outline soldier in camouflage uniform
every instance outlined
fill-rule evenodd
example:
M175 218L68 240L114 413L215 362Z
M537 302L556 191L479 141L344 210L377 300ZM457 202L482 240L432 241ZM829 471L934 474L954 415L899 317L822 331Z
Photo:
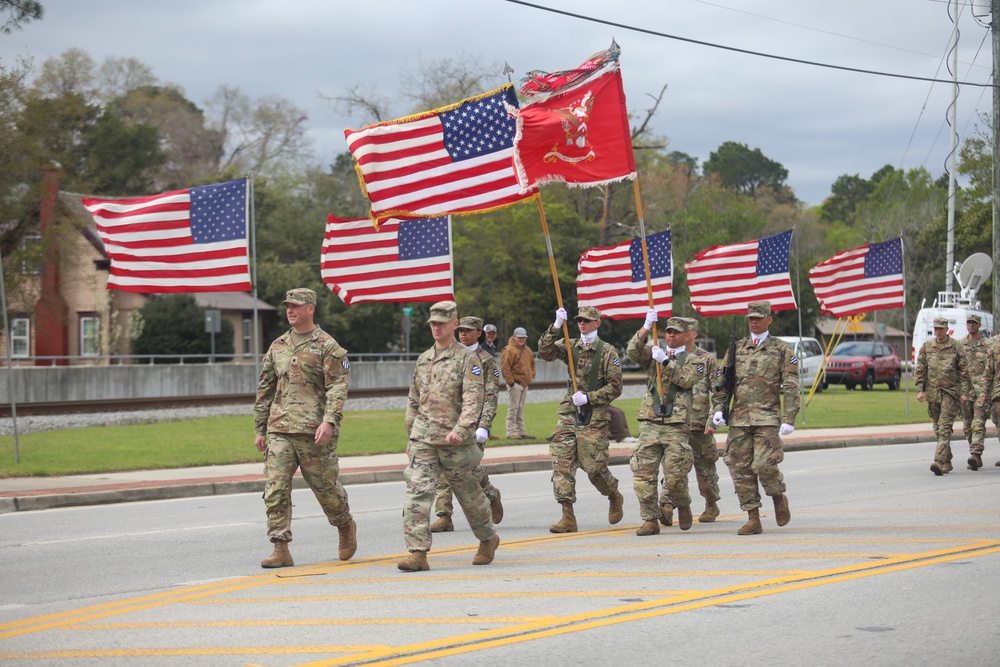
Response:
M666 351L656 345L646 346L646 338L657 319L657 311L650 309L647 314L645 323L629 341L626 353L629 359L638 364L647 373L647 391L638 411L639 441L630 460L634 489L639 501L641 518L645 521L635 534L639 536L659 534L662 515L678 508L680 529L687 530L692 526L691 501L688 486L688 475L694 462L689 440L689 421L692 387L704 378L704 365L684 349L689 325L680 317L671 317L666 324ZM662 510L657 497L657 478L661 464L664 472L665 506ZM659 389L661 383L664 392L662 398ZM657 365L660 370L657 378Z
M692 405L690 419L690 443L694 459L693 465L696 475L699 492L706 502L705 510L698 518L699 523L714 522L719 515L718 501L721 497L716 466L719 456L714 433L716 429L711 419L711 410L712 384L717 376L718 362L715 355L697 346L696 341L698 334L698 320L694 318L684 318L690 326L687 336L686 348L689 354L695 356L705 368L704 378L692 387Z
M987 348L986 362L982 375L975 379L977 395L977 403L993 421L995 425L1000 425L1000 337L994 337L989 340ZM995 466L1000 466L1000 460L995 462Z
M621 394L623 385L619 358L614 348L597 337L601 314L597 307L579 307L576 320L581 336L569 341L578 387L575 394L571 382L558 409L559 420L550 440L549 450L553 468L552 479L555 499L562 505L562 518L548 529L554 533L577 532L577 525L573 507L576 499L575 478L577 468L581 467L601 494L609 498L609 523L616 524L623 518L623 497L618 489L618 481L608 469L609 449L610 403ZM538 345L538 357L546 361L560 360L566 363L568 359L566 340L562 336L562 326L568 316L564 308L558 308L555 323L541 335ZM593 409L589 423L577 425L577 414Z
M481 451L489 438L492 425L497 411L500 373L494 358L479 342L482 325L482 319L475 317L463 317L460 321L458 329L459 341L478 357L485 381L485 390L483 410L475 434L476 441ZM455 530L452 519L453 509L453 495L446 476L442 474L438 481L435 511L438 519L430 528L431 532L449 532ZM503 509L500 492L491 482L486 472L481 465L477 465L474 472L490 504L493 524L501 523L503 516Z
M483 457L483 450L476 444L475 433L482 416L485 392L482 366L478 357L455 339L455 331L459 324L456 304L450 300L431 305L429 323L435 344L418 358L409 393L405 422L408 439L407 451L409 463L404 472L406 490L403 512L404 539L410 556L398 563L398 569L405 571L428 571L427 554L431 546L430 517L438 480L443 472L456 496L480 545L472 561L475 566L492 563L499 541L491 518L490 505L474 472Z
M287 545L292 539L291 525L292 510L291 493L293 475L298 467L331 523L339 528L339 559L348 561L356 552L356 525L350 513L347 493L338 480L339 468L337 449L343 406L347 396L350 367L345 350L333 338L314 323L316 293L309 289L299 288L288 291L283 302L291 329L272 343L263 360L254 412L255 420L255 447L265 453L265 501L269 538L274 545L274 552L260 563L265 568L292 566L293 562Z
M750 301L747 318L751 336L737 342L735 363L736 381L733 403L728 422L730 427L724 457L731 474L742 509L748 512L748 522L736 532L740 535L761 534L760 511L761 503L758 483L773 500L777 525L782 526L790 522L790 511L785 493L786 487L778 465L783 459L783 446L780 436L792 434L800 403L798 361L789 345L769 335L768 329L772 320L769 301ZM713 395L713 422L717 427L727 424L721 411L727 394L723 388L717 388ZM729 359L728 351L719 366L717 378L721 380ZM782 390L784 395L784 405L782 409Z
M934 338L925 342L919 351L914 379L918 390L917 397L918 402L927 402L929 415L933 422L937 445L930 469L938 477L953 470L952 463L951 438L955 419L961 413L961 403L967 400L971 390L966 357L958 343L948 335L949 324L947 318L935 318L933 322Z
M970 453L967 463L968 469L975 471L983 466L982 457L984 446L987 409L985 403L979 403L975 384L973 384L969 400L962 402L963 432L968 440ZM959 342L965 353L970 378L981 378L984 373L989 350L989 340L980 334L981 316L974 313L967 313L967 336Z

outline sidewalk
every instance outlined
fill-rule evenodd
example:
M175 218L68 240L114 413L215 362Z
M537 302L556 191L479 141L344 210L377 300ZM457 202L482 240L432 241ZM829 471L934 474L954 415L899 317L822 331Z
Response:
M62 507L241 493L263 493L263 464L259 463L52 477L13 477L0 479L0 514ZM917 424L833 429L802 429L783 439L786 451L928 442L934 441L930 422ZM407 462L405 453L357 457L340 458L341 482L348 485L401 480ZM483 467L490 475L550 469L547 443L486 448ZM612 442L610 465L627 464L631 453L631 443ZM295 488L305 488L304 482L298 474L295 479ZM955 441L962 438L961 425L956 423ZM720 448L724 445L725 435L717 438ZM987 438L996 436L988 429Z

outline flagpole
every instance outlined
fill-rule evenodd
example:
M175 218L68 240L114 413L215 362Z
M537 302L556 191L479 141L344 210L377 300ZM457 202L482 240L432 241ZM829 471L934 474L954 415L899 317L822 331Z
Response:
M255 372L254 377L256 382L260 375L260 363L258 351L260 346L259 338L258 307L258 286L257 267L255 221L254 190L253 171L248 173L248 193L250 217L250 234L252 250L252 260L253 280L251 293L253 304L253 332L251 338L251 343Z
M908 324L907 314L906 283L905 256L903 250L903 240L901 232L900 239L900 246L902 259L901 264L901 270L903 281L903 302L904 318L903 322L904 332L904 350L912 345L912 341L908 346L907 342ZM906 401L905 399L906 412L906 416L910 417L909 390L909 382L904 381ZM913 367L915 360L912 351L909 354L909 363L911 379L913 374Z
M14 394L14 374L11 331L9 324L6 300L5 284L2 263L2 254L0 254L0 308L3 312L3 320L4 334L6 338L6 348L8 364L8 392L10 400L15 454L15 462L20 463L16 407L16 398Z
M655 309L648 253L641 200L637 176L633 181L633 187L639 225L642 252L649 308ZM662 372L662 365L657 363L656 370L657 387L659 394L661 405L665 405L665 399L663 391ZM655 320L651 330L654 346L658 345L658 336ZM671 275L674 273L671 266Z
M540 191L536 199L541 223L549 260L551 272L553 279L558 308L564 308L551 241L545 215L541 199ZM573 392L576 393L578 389L575 367L573 360L571 347L569 330L567 321L564 321L562 327L566 343L567 363L573 387Z
M793 235L795 239L796 251L796 288L800 302L797 308L799 340L801 346L803 338L802 323L802 306L801 301L802 297L801 282L801 266L799 250L799 235L797 232L797 226L793 226ZM802 419L803 424L807 424L806 413L807 401L803 400L803 390L800 382L800 400Z

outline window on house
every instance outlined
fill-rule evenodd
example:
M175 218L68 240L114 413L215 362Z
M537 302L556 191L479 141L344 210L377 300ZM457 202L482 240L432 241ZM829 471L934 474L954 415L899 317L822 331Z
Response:
M251 355L254 351L252 347L252 320L248 318L244 318L242 321L242 336L243 340L242 351L244 355Z
M89 313L88 315L81 315L79 319L79 332L80 356L98 356L100 353L100 321L98 317Z
M21 241L21 269L24 274L29 275L39 275L41 271L41 234L29 233L24 236Z
M13 318L11 322L11 356L16 357L28 357L30 354L30 318Z

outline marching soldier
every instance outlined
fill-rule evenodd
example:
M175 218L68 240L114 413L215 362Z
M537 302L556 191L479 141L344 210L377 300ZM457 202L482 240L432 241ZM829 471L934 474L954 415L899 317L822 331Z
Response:
M966 357L959 345L948 333L949 324L947 318L934 318L933 323L934 337L923 344L918 354L914 380L918 390L917 397L918 402L927 402L929 415L932 420L937 441L934 460L929 469L938 477L953 470L951 440L955 418L961 413L961 404L968 399L971 389Z
M975 385L972 385L972 393L967 400L962 402L963 430L969 444L969 457L967 461L967 468L974 471L984 466L981 457L984 450L985 430L985 423L987 415L987 405L979 403ZM989 350L989 340L980 334L981 316L974 313L968 313L966 318L967 336L959 342L965 353L970 378L983 378Z
M698 334L698 320L694 318L683 318L689 325L686 346L689 355L693 355L705 368L704 377L692 387L692 402L690 418L690 443L694 460L693 463L700 495L706 500L705 510L698 518L699 523L714 522L719 515L719 509L717 504L721 497L716 466L719 456L714 433L715 429L711 416L712 383L717 376L718 362L715 355L697 346L696 341Z

